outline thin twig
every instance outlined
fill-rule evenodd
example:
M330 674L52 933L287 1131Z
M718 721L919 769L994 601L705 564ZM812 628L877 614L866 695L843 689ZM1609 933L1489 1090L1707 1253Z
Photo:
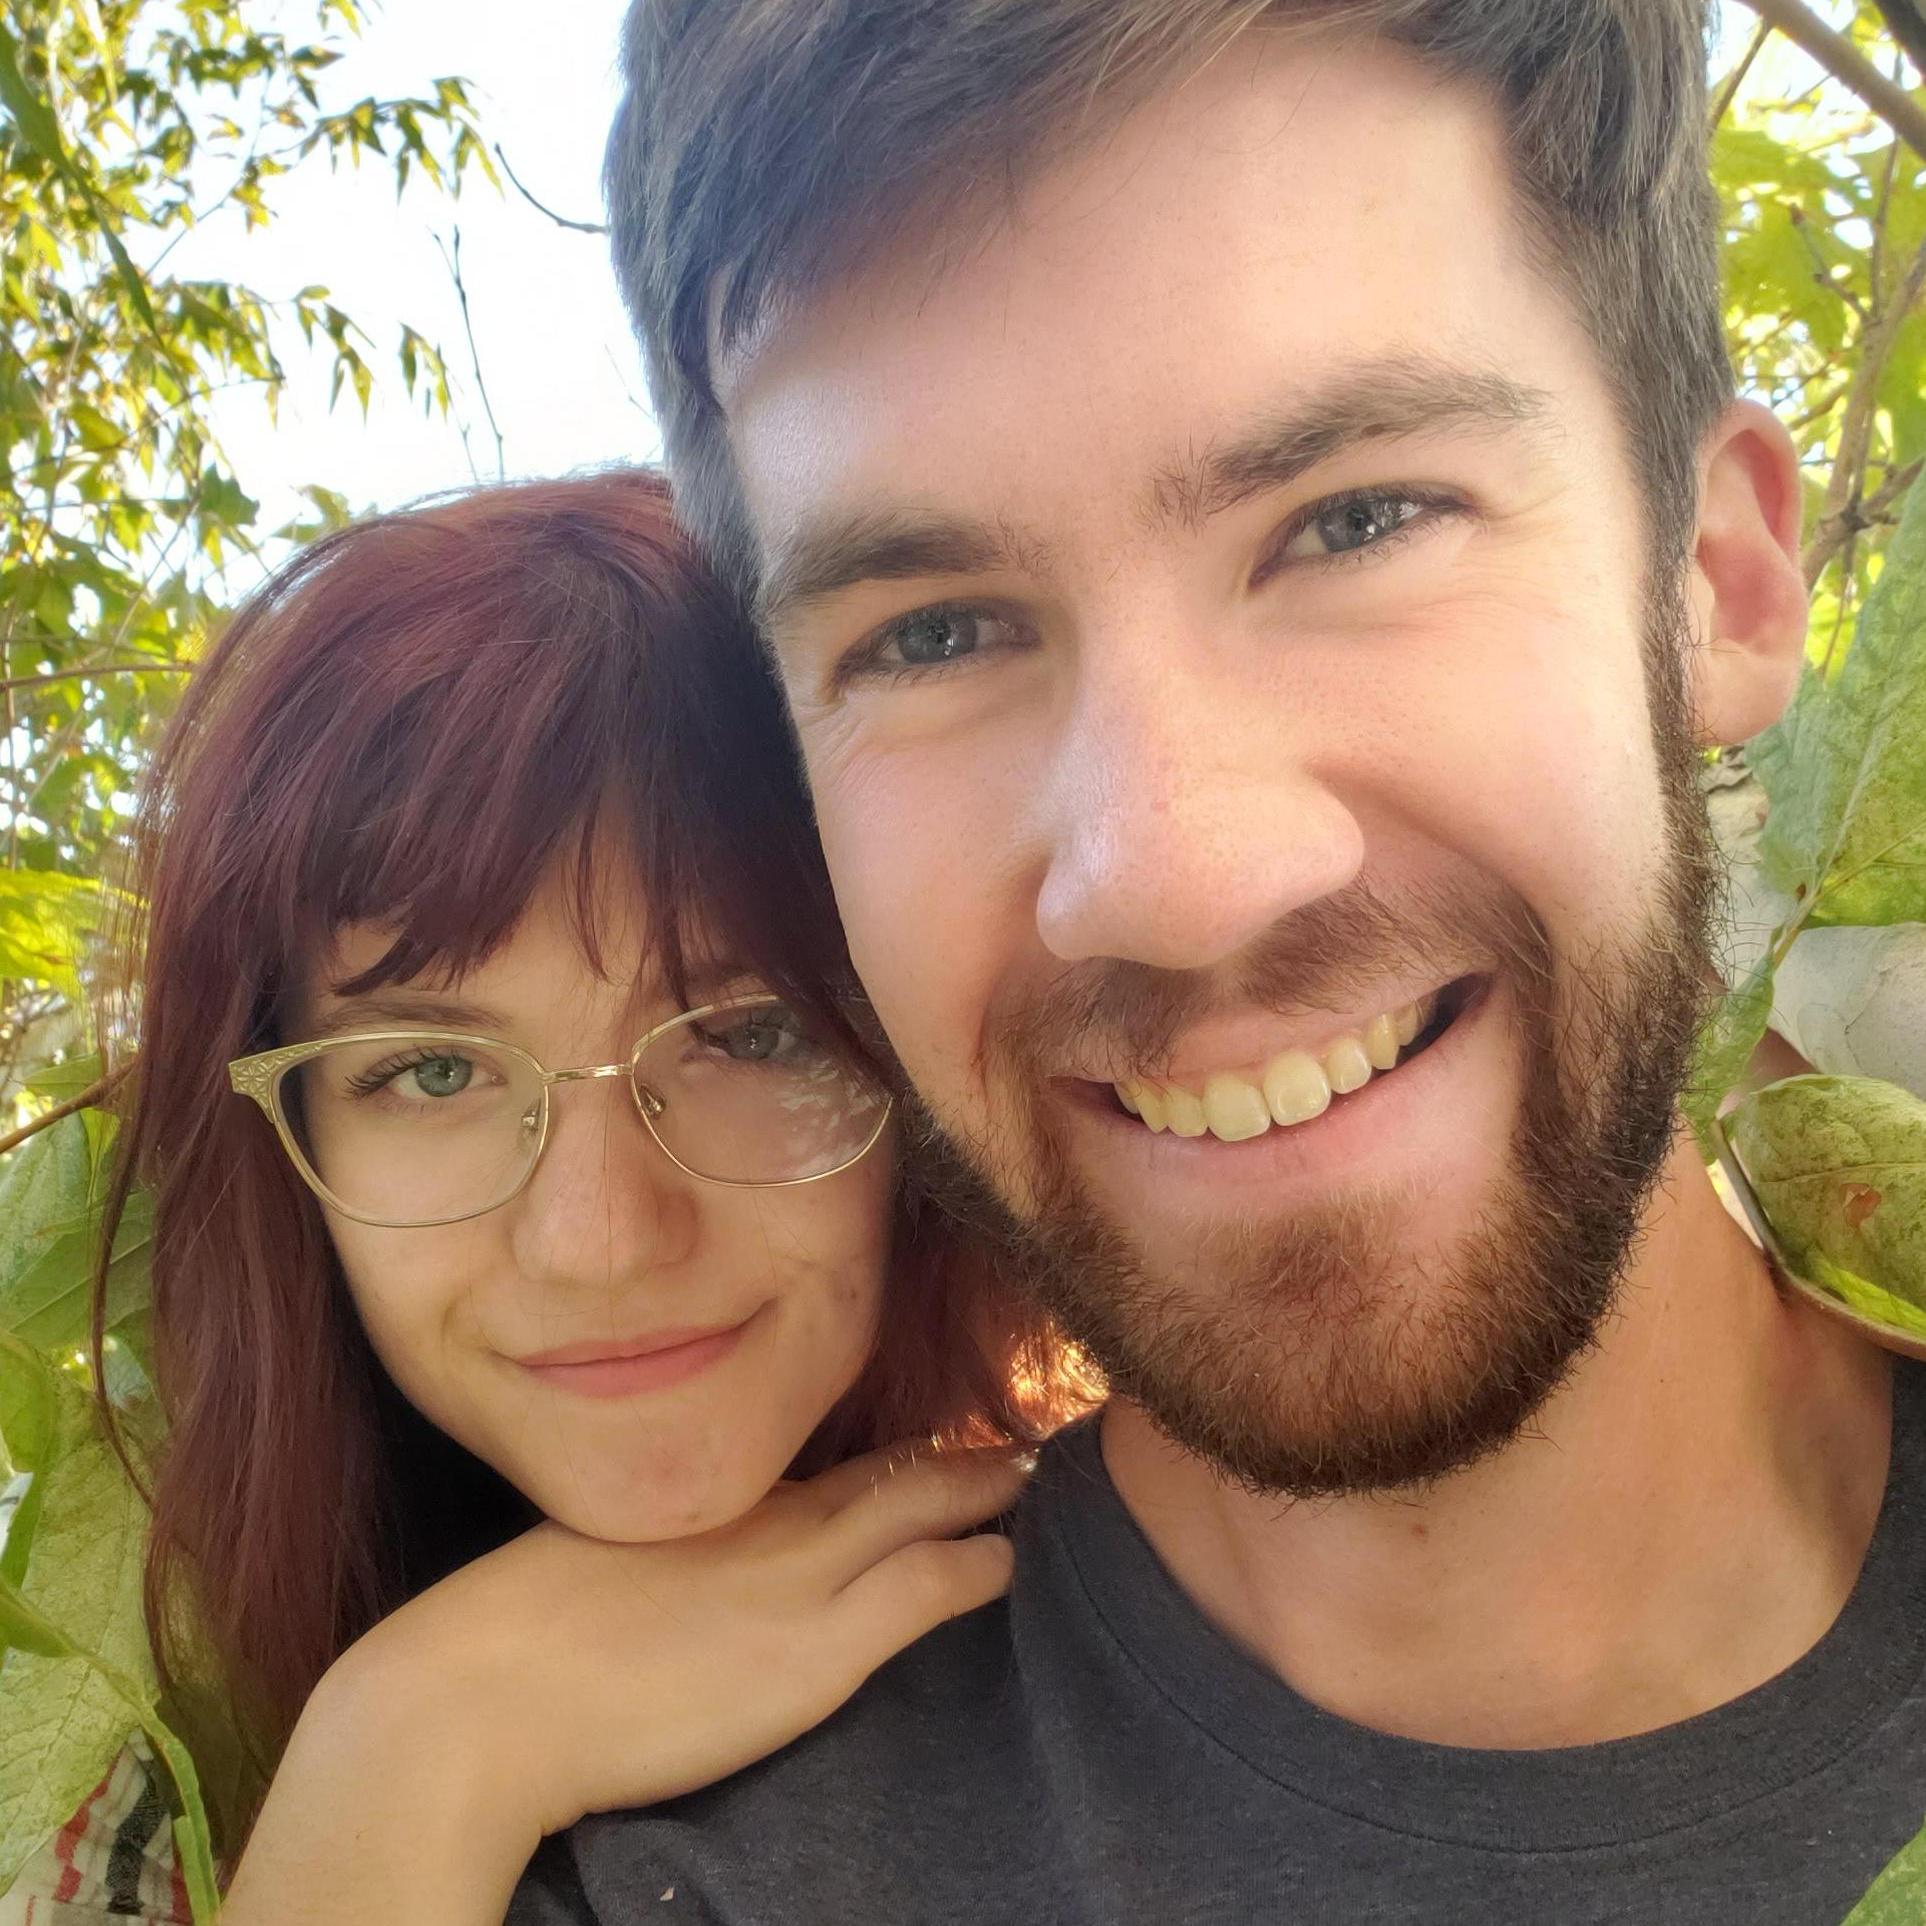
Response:
M1773 31L1771 21L1761 20L1746 50L1718 89L1709 113L1709 124L1715 130L1722 123L1756 58Z
M88 680L112 674L192 674L195 668L192 663L143 662L122 662L48 672L0 680L0 689L10 693L15 690L73 680Z
M561 216L535 197L515 173L499 143L494 144L494 153L512 184L533 207L558 226L566 230L599 236L605 235L610 231L606 225L575 220Z
M1918 478L1926 464L1925 457L1890 471L1878 489L1856 504L1852 504L1817 522L1805 553L1804 563L1813 581L1860 530L1886 522L1904 494Z
M1819 401L1808 405L1800 415L1787 421L1787 428L1796 435L1811 427L1831 412L1843 397L1849 383L1841 380L1831 385ZM1804 385L1808 385L1819 376L1807 376Z
M4 1154L68 1116L87 1108L98 1106L130 1073L132 1064L122 1064L73 1097L55 1106L35 1119L0 1138L0 1156Z
M498 481L506 481L505 442L492 407L481 365L471 318L470 307L460 264L461 235L458 225L452 229L452 249L443 245L437 234L437 246L441 248L455 287L477 387L487 420L496 444Z
M1842 34L1831 27L1800 0L1746 0L1754 12L1796 44L1879 115L1918 152L1926 156L1926 109L1901 86L1890 80Z
M1857 363L1841 422L1837 452L1814 537L1801 560L1809 589L1816 581L1832 554L1821 547L1819 532L1856 506L1869 454L1881 379L1898 335L1926 284L1926 241L1922 244L1857 344ZM1880 304L1879 290L1873 290L1874 302Z
M1926 16L1913 0L1876 0L1879 11L1888 29L1922 74L1926 74Z

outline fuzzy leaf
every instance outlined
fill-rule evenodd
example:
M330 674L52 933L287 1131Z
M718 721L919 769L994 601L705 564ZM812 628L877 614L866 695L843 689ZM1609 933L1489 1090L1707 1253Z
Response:
M1762 956L1742 984L1725 994L1700 1031L1683 1105L1708 1160L1715 1154L1709 1127L1725 1097L1743 1076L1752 1055L1767 1030L1773 1007L1773 970L1767 957Z
M1812 1074L1782 1080L1744 1098L1727 1119L1727 1130L1770 1222L1792 1265L1810 1280L1836 1292L1856 1309L1926 1335L1926 1103L1891 1083Z
M55 1373L59 1407L52 1452L34 1479L44 1492L40 1528L21 1584L6 1587L0 1627L10 1646L0 1658L0 1727L8 1736L0 1755L0 1889L78 1807L142 1720L127 1688L152 1703L153 1681L141 1611L141 1575L145 1511L101 1430L87 1389L65 1373Z
M1810 672L1785 718L1751 745L1747 755L1771 797L1771 811L1761 839L1761 855L1769 880L1799 900L1813 924L1883 924L1926 919L1926 699L1926 476L1914 484L1843 667L1832 681Z
M1903 1847L1848 1916L1842 1926L1915 1926L1926 1917L1926 1829Z

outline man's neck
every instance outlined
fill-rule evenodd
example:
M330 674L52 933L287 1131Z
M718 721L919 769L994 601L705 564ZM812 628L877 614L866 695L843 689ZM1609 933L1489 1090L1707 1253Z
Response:
M1420 1494L1287 1503L1250 1496L1161 1438L1138 1407L1117 1400L1103 1418L1104 1455L1121 1496L1176 1580L1221 1629L1317 1705L1368 1727L1443 1744L1517 1749L1590 1743L1665 1726L1735 1698L1786 1668L1831 1627L1856 1579L1880 1509L1890 1446L1890 1360L1772 1283L1760 1254L1724 1210L1688 1141L1679 1143L1602 1339L1513 1445Z

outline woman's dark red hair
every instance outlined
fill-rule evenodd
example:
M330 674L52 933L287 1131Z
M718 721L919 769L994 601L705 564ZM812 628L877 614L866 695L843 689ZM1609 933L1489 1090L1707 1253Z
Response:
M227 1061L275 1042L276 1009L300 964L348 920L391 924L393 946L352 988L475 966L502 942L553 865L569 865L585 954L600 967L592 861L612 845L632 852L650 911L656 963L673 988L695 935L818 1011L831 1011L850 983L847 958L780 705L738 612L677 532L658 476L625 471L481 491L348 528L307 548L241 609L198 672L153 766L136 844L145 926L139 961L138 1046L125 1109L119 1188L152 1186L154 1359L167 1440L150 1474L149 1628L166 1675L191 1672L179 1601L271 1758L334 1657L403 1598L532 1521L524 1500L404 1405L362 1339L318 1208L254 1105L229 1093ZM902 1435L1028 1435L1020 1384L1048 1374L1043 1340L937 1220L902 1206L882 1332L873 1366L815 1445L818 1460Z

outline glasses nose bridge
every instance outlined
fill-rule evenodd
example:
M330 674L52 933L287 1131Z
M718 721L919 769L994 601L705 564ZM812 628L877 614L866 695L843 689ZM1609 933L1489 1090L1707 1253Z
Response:
M666 1106L660 1095L640 1078L638 1057L632 1057L627 1062L542 1071L544 1094L555 1085L568 1082L625 1078L629 1081L632 1096L643 1119L648 1122L660 1115Z
M549 1085L572 1081L605 1079L628 1075L632 1067L630 1062L589 1066L542 1072L544 1084Z

